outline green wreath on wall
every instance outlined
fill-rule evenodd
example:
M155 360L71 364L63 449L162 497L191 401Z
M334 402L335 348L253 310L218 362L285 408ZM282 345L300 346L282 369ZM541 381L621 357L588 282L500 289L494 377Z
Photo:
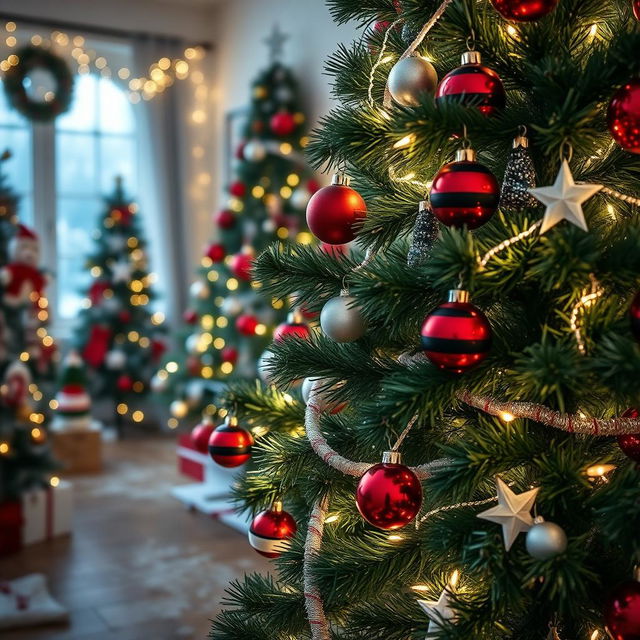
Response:
M11 106L32 121L49 122L69 109L72 97L73 76L65 60L47 49L41 47L27 46L17 51L18 63L5 72L3 80L6 95Z

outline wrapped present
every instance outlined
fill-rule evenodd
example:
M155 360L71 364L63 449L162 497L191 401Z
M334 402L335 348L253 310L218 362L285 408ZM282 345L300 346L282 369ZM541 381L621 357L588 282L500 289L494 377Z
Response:
M57 536L71 533L73 508L73 499L72 484L67 481L60 480L57 485L34 489L24 492L21 497L21 504L23 521L22 534L22 544L27 545L51 539Z
M22 505L20 501L5 502L0 504L0 557L6 555L17 552L22 546L22 536L23 522Z
M102 469L102 436L101 423L92 420L88 428L66 428L59 430L59 424L54 424L49 432L52 444L52 450L55 457L61 464L64 473L99 473Z

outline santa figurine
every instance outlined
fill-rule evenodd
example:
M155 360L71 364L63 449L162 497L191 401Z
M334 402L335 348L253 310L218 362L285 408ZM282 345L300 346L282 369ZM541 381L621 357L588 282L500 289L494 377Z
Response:
M18 223L15 237L11 240L9 263L0 270L0 280L4 286L3 300L10 306L18 307L29 302L36 303L41 296L47 280L44 274L38 269L39 257L39 238L33 231L24 225Z

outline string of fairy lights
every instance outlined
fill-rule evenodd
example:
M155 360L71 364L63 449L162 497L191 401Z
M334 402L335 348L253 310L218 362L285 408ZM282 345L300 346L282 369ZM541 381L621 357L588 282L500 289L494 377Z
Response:
M87 39L81 34L71 35L57 29L47 34L36 33L27 38L30 45L48 48L55 47L62 55L73 60L78 74L83 75L95 72L106 78L116 78L125 83L128 89L129 100L134 104L144 100L151 100L179 80L191 79L196 85L204 83L205 77L202 71L195 68L195 64L205 56L206 48L200 45L186 47L183 52L183 57L173 57L163 56L151 63L144 75L133 76L130 67L110 64L108 57L87 46ZM0 62L0 71L6 71L20 62L16 49L27 44L19 34L24 30L14 21L7 21L4 25L4 44L10 52ZM197 123L206 121L206 111L197 108L192 114L193 121Z

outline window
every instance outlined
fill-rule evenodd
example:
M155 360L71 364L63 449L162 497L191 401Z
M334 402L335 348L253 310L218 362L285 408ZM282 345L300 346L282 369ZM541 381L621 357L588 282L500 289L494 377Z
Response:
M86 251L92 246L92 235L104 210L104 195L113 192L115 176L122 176L127 194L135 194L137 190L135 127L132 107L125 93L109 79L94 75L82 75L77 78L74 90L74 101L71 110L57 119L55 130L56 164L56 224L58 276L57 303L58 315L62 318L74 318L80 309L82 300L81 292L88 282L85 266Z
M16 111L9 108L0 81L0 153L8 147L14 156L2 167L8 174L8 183L20 197L18 212L21 222L36 228L41 237L42 263L54 271L54 280L48 291L55 308L56 329L60 334L68 331L82 303L83 291L90 280L84 263L100 218L104 211L104 197L112 193L116 176L122 176L126 193L136 198L138 194L138 174L136 121L125 83L96 74L75 75L73 103L70 110L57 118L54 123L33 125ZM108 57L114 68L131 67L133 52L129 43L96 39L89 44Z

